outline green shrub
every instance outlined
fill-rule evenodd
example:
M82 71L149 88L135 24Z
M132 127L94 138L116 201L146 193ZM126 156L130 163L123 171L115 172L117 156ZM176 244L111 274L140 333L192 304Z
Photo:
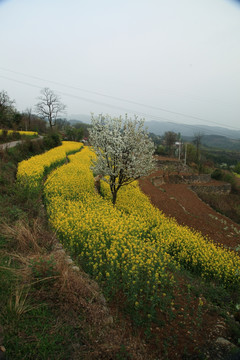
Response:
M5 141L6 141L8 132L8 130L3 129L0 135L0 140Z
M212 178L218 180L222 180L223 175L223 171L220 169L215 169L213 173L211 175Z
M25 159L41 153L44 152L45 148L44 145L43 140L40 139L32 141L30 139L26 139L20 143L15 146L16 147L9 148L5 151L3 155L6 157L8 157L15 163L21 162L21 161Z
M155 153L159 155L166 155L166 150L164 146L160 144L160 145L157 146Z
M21 134L19 132L15 131L13 131L9 137L9 141L13 141L12 140L14 141L22 139L21 138Z
M238 162L234 169L234 171L238 174L240 174L240 162Z
M231 173L229 172L223 171L220 169L216 169L211 175L211 177L217 180L226 182L231 184L231 187L233 192L237 192L238 190L237 184L235 176Z
M43 140L44 146L45 148L49 150L50 149L61 145L62 143L61 138L59 134L55 132L52 132L45 136Z
M58 274L55 268L56 267L56 263L52 255L50 258L48 258L40 257L39 259L35 259L31 260L31 264L28 266L31 268L34 278L38 278L38 279L56 276Z

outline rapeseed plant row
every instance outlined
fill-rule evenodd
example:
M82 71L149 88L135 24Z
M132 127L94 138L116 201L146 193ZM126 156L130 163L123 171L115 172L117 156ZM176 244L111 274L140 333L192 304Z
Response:
M66 155L74 153L78 151L83 147L83 143L71 142L63 142L61 146L54 148L43 154L35 156L27 160L20 162L18 166L17 176L17 180L20 185L25 189L31 193L37 193L40 189L43 177L54 168L62 164L66 161Z
M140 236L140 231L144 232L146 224L136 220L134 215L128 214L113 207L111 203L102 198L95 190L93 175L89 168L90 164L90 157L95 155L88 148L84 148L80 153L69 157L70 163L52 172L45 184L45 197L51 225L56 229L61 240L72 252L79 257L84 269L99 281L104 283L106 293L112 296L119 290L123 291L131 308L142 312L150 319L154 314L156 306L161 303L165 305L171 296L170 287L175 282L171 271L175 266L171 257L159 247Z
M165 250L169 254L180 264L192 271L199 274L204 278L218 280L228 286L240 283L240 258L236 253L227 249L220 245L216 246L210 239L203 237L200 233L183 226L179 226L174 219L167 218L157 209L153 207L146 195L143 194L139 188L137 182L131 186L122 188L117 204L117 208L126 213L135 214L136 217L141 217L149 226L147 235L150 241L161 243ZM110 199L111 195L110 190L105 182L101 182L101 187L100 191L105 198Z
M105 182L101 183L101 196L95 191L93 174L90 170L91 159L94 155L89 148L84 148L81 152L69 157L70 163L59 168L50 175L45 185L45 195L48 212L51 224L58 232L59 236L66 247L79 257L85 270L98 280L104 283L106 291L112 295L119 290L123 291L131 308L138 310L150 318L154 316L157 305L162 308L171 302L171 290L174 283L174 270L182 265L199 274L204 278L219 280L227 286L239 284L239 276L240 260L237 255L219 246L215 246L211 241L186 227L179 226L174 220L166 217L150 203L149 199L140 190L137 183L124 187L120 190L116 206L112 207L110 191Z
M21 135L28 136L32 136L30 137L38 135L38 132L30 131L20 131L8 130L7 133L7 135L11 135L14 132L16 132L20 134ZM3 131L3 130L0 129L0 136L2 135Z

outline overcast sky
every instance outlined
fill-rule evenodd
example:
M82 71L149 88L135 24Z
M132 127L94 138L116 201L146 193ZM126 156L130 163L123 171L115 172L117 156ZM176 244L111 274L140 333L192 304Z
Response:
M15 99L18 110L22 111L36 104L41 88L48 87L61 94L62 102L67 105L67 115L78 114L107 113L113 116L127 113L145 115L146 120L166 120L190 124L217 125L240 129L240 2L231 0L86 0L0 0L0 90L6 90L11 98Z

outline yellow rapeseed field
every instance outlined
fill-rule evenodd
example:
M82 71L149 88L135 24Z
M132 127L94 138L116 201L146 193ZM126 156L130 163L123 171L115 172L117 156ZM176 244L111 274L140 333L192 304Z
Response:
M16 132L20 134L20 135L29 136L33 136L38 135L38 132L30 131L20 131L8 130L7 133L7 135L11 135L14 132ZM3 130L0 129L0 135L2 135Z
M121 189L115 207L111 204L109 186L105 183L101 183L101 195L94 189L94 177L90 169L91 161L95 154L88 148L84 148L81 152L69 157L70 163L63 166L52 172L45 184L45 198L50 221L65 246L80 259L84 269L97 279L103 282L110 295L121 289L125 294L130 305L144 312L147 304L148 317L154 316L155 307L161 303L164 298L171 297L171 288L175 281L173 273L176 269L183 266L197 273L204 278L218 280L226 286L239 284L239 279L240 258L234 253L214 244L200 234L178 224L173 220L166 217L150 203L148 197L141 192L136 182Z
M48 172L52 169L66 161L66 155L73 153L80 150L83 146L83 143L71 142L63 142L61 146L52 149L43 154L35 156L27 160L20 162L18 166L17 177L17 181L26 189L31 192L38 191L42 180L44 176Z

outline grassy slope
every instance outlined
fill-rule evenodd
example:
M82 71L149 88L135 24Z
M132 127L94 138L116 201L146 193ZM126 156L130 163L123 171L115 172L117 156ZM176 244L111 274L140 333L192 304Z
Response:
M125 331L111 327L112 320L97 284L91 281L85 273L75 270L66 263L66 255L57 244L55 235L48 226L44 208L40 197L30 198L16 185L15 180L17 162L26 157L26 153L20 155L20 151L11 150L11 153L1 153L0 170L1 175L0 184L0 212L1 224L0 247L0 346L4 345L8 359L84 359L117 358L122 354L127 354L122 339L126 336ZM110 357L105 357L108 352ZM146 352L143 347L142 353Z

